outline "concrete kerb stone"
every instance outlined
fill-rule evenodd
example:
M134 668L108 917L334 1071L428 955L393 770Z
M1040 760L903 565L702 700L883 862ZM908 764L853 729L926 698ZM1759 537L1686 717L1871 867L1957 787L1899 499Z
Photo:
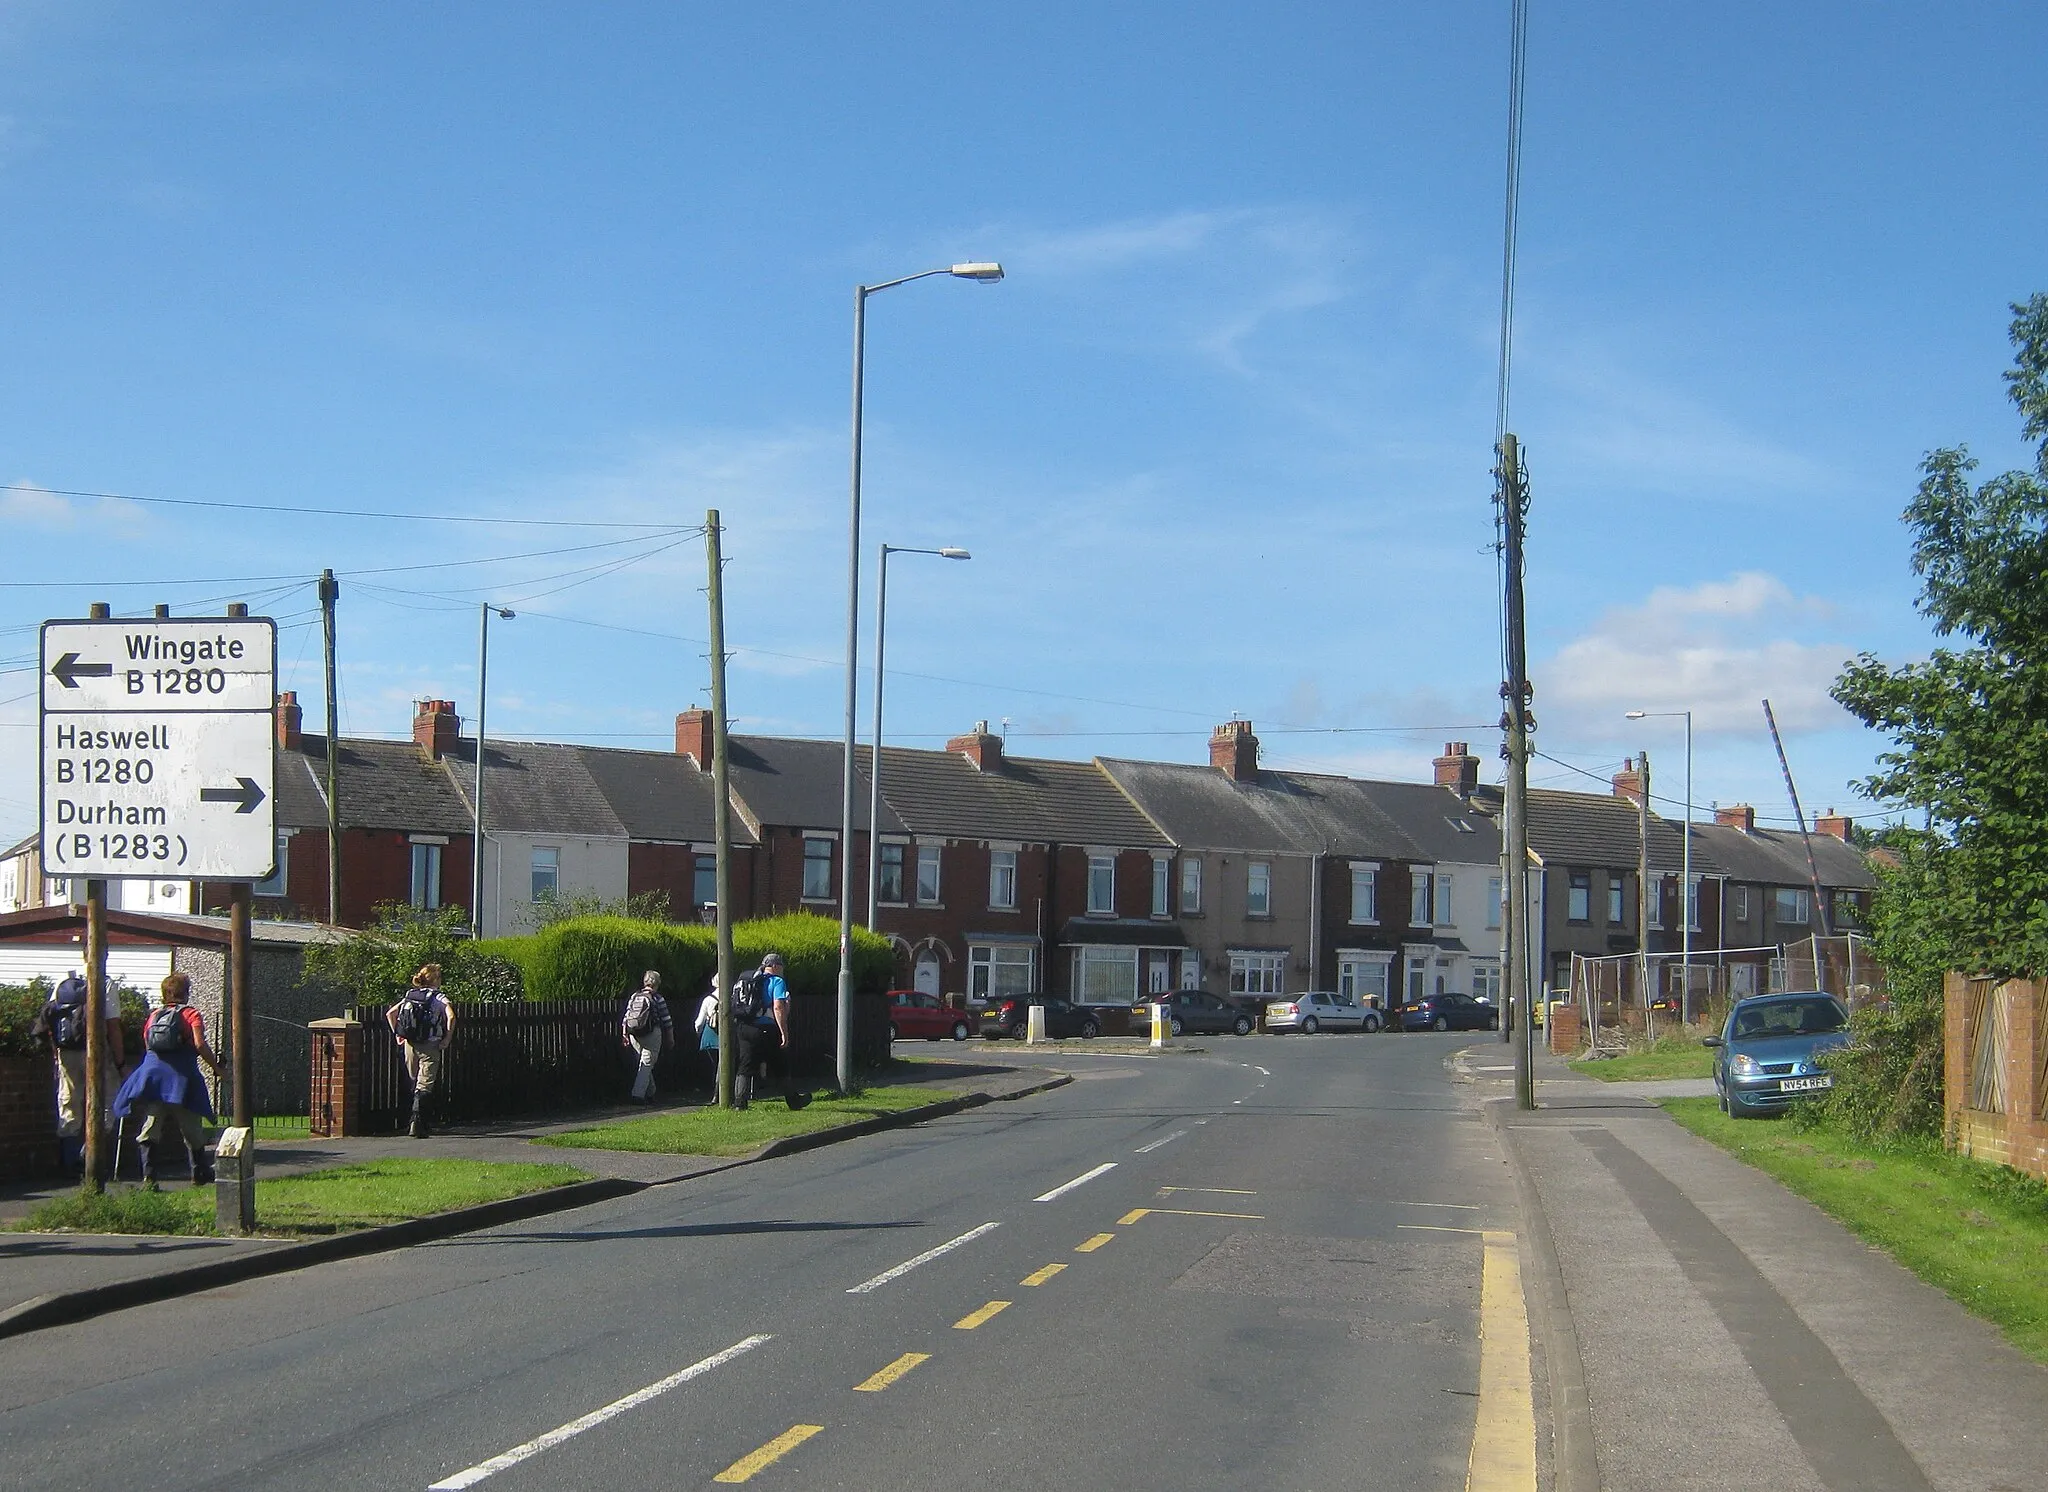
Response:
M403 1222L290 1244L238 1257L29 1298L0 1312L0 1338L19 1335L257 1278L424 1243L590 1205L641 1192L651 1187L713 1174L941 1117L997 1101L1013 1101L1071 1084L1070 1074L1052 1073L1042 1080L997 1094L980 1091L859 1122L769 1142L754 1153L665 1181L600 1178Z

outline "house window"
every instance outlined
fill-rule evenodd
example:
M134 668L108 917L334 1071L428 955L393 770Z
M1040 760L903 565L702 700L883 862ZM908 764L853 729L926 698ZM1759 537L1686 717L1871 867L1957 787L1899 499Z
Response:
M287 876L290 836L289 832L279 832L276 837L275 861L272 875L252 885L251 892L254 896L283 897L287 890Z
M1653 929L1660 929L1664 926L1663 909L1664 894L1669 877L1658 876L1650 884L1648 926Z
M917 852L917 881L916 885L917 901L922 905L934 905L939 902L941 886L940 867L941 849L937 846L919 846Z
M1338 991L1362 1003L1385 1007L1388 994L1390 955L1340 954L1338 958Z
M531 854L530 877L531 899L534 903L557 900L560 888L560 850L555 847L535 847ZM440 846L416 845L414 849L416 886L422 850L431 851L433 883L438 887L440 866ZM438 892L433 905L438 905Z
M1014 910L1017 905L1017 851L991 851L988 906L993 910Z
M1134 947L1084 946L1075 950L1074 1002L1078 1004L1132 1004L1138 997L1138 950Z
M1578 923L1590 922L1591 875L1587 871L1571 871L1569 875L1567 907L1567 921Z
M1249 862L1247 869L1246 915L1252 917L1265 917L1271 915L1271 877L1270 864L1263 862Z
M1198 857L1184 855L1181 861L1180 909L1183 916L1200 915L1202 907L1202 863Z
M881 903L900 904L905 903L905 846L900 843L883 842L879 847L877 882L877 897ZM829 871L825 884L829 888ZM810 895L807 884L806 897ZM823 894L829 896L829 889Z
M1475 961L1472 967L1471 992L1475 999L1485 999L1499 1005L1501 992L1501 970L1498 964L1486 961Z
M1755 963L1732 963L1728 967L1730 996L1736 1000L1756 994L1758 967Z
M1088 861L1087 910L1090 915L1115 915L1114 891L1114 874L1115 864L1113 855L1091 855Z
M1700 931L1699 909L1700 877L1694 876L1687 882L1686 897L1685 926L1692 931Z
M1350 867L1351 881L1351 901L1349 921L1356 925L1369 925L1377 923L1377 866L1355 864Z
M1862 908L1854 893L1846 890L1838 890L1831 893L1831 902L1835 927L1844 930L1862 927Z
M693 876L692 895L693 905L700 907L715 906L717 899L716 855L697 854L693 858Z
M1774 892L1774 908L1776 919L1780 924L1805 925L1810 918L1810 892L1803 888L1776 888Z
M1610 875L1607 878L1607 910L1606 921L1612 925L1622 925L1626 920L1624 898L1625 887L1620 876Z
M1439 926L1452 926L1455 922L1453 900L1454 876L1440 873L1435 878L1435 923Z
M1749 888L1745 886L1738 886L1732 889L1731 914L1732 920L1747 921L1750 915L1749 902Z
M1426 869L1417 867L1411 871L1411 904L1409 922L1411 926L1430 926L1432 909L1431 890L1431 873Z
M969 945L969 996L977 1000L999 999L1033 992L1036 987L1036 949L1029 945Z
M828 900L832 899L834 844L831 839L806 837L804 841L802 895L803 900ZM901 845L893 847L897 850L898 882L895 899L901 900ZM890 847L886 845L882 847L885 854Z
M1505 903L1505 882L1503 877L1493 877L1489 879L1487 895L1487 917L1486 926L1489 931L1501 928L1503 908Z
M1155 857L1152 862L1151 893L1151 915L1155 918L1167 918L1170 914L1171 860L1163 857Z
M1276 995L1284 992L1284 980L1287 954L1281 953L1231 951L1230 956L1230 993L1240 995Z
M416 909L429 911L438 909L440 902L442 845L415 843L410 846L410 871L409 904Z

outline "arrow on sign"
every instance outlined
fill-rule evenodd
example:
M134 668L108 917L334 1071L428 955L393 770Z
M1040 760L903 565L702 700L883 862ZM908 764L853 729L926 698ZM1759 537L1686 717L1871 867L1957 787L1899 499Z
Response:
M239 776L237 788L203 788L199 795L201 802L231 802L239 805L235 811L239 814L251 813L265 800L266 794L254 780L246 776Z
M72 689L78 688L77 679L87 677L112 677L113 665L109 663L81 663L77 652L67 652L59 658L50 671L63 688Z

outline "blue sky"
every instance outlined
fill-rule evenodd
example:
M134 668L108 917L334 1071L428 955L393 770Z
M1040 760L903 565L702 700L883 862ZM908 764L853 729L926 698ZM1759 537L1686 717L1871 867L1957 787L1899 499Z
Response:
M727 524L731 705L742 728L834 737L840 727L851 288L960 259L1001 259L1002 286L920 281L870 302L865 592L877 543L969 546L972 563L893 562L889 739L933 747L981 719L1008 721L1014 753L1202 759L1212 723L1249 715L1273 765L1414 777L1451 737L1492 756L1498 663L1490 502L1507 5L747 6L0 4L0 482L0 668L0 837L33 829L33 624L100 600L201 612L240 597L281 618L283 679L321 716L312 576L338 570L345 730L402 736L415 697L446 696L473 713L477 602L520 610L492 633L492 732L661 748L676 710L705 699L703 547L688 531L715 505ZM2032 4L1661 6L1532 4L1514 415L1533 473L1529 623L1544 783L1584 787L1648 744L1664 794L1682 790L1681 732L1623 710L1695 710L1697 797L1789 814L1756 699L1774 699L1808 809L1845 807L1876 746L1825 699L1826 682L1859 649L1899 661L1927 649L1898 519L1927 448L1967 440L1993 470L2025 460L2002 388L2008 303L2048 286L2048 120L2034 91L2048 13ZM462 524L119 503L61 493L650 528Z

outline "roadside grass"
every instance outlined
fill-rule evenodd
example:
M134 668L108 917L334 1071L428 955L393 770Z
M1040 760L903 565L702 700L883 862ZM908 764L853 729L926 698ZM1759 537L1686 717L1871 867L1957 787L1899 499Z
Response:
M1663 1107L1682 1125L1770 1175L1974 1313L1997 1325L2016 1347L2048 1364L2048 1185L2025 1174L1950 1153L1931 1140L1870 1146L1829 1130L1767 1120L1731 1120L1709 1098L1664 1100Z
M259 1230L264 1233L326 1234L404 1221L589 1179L587 1173L567 1164L482 1162L448 1159L390 1159L351 1164L256 1182L256 1208ZM42 1203L13 1228L16 1232L64 1230L105 1233L205 1235L214 1234L214 1188L182 1186L157 1192L125 1187L93 1195L71 1192Z
M710 1107L692 1108L618 1121L537 1137L532 1143L559 1147L727 1157L745 1155L772 1141L789 1136L807 1134L955 1098L956 1092L913 1085L869 1087L845 1097L829 1094L816 1096L807 1108L791 1112L779 1096L757 1099L745 1110L737 1112Z
M1708 1077L1712 1075L1713 1052L1691 1036L1660 1037L1652 1047L1614 1058L1573 1060L1568 1065L1575 1072L1609 1082Z

